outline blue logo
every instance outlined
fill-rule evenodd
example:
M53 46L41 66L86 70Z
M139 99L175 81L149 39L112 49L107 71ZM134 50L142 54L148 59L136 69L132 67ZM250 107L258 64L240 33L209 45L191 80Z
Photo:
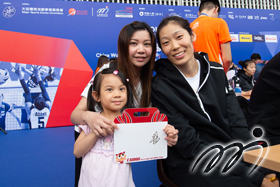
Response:
M9 18L15 15L16 11L16 10L13 6L10 6L6 7L3 11L3 16L7 18Z

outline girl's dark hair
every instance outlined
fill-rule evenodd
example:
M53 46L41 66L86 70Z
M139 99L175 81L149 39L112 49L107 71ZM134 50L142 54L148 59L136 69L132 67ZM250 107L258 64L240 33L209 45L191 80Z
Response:
M103 75L114 74L112 73L116 70L118 70L117 76L120 78L122 83L126 86L127 90L127 102L125 106L124 105L124 109L127 108L132 108L133 106L133 99L132 90L131 86L122 72L115 68L107 68L96 74L92 83L92 84L89 89L87 99L87 107L89 111L97 112L96 111L95 107L97 103L97 105L102 111L103 109L101 103L96 101L95 100L92 96L92 92L95 90L99 98L100 94L100 89L102 81L104 77Z
M161 49L161 46L159 34L163 27L164 27L170 23L168 22L171 22L180 26L188 32L191 37L193 34L192 30L189 23L187 19L183 19L182 17L174 16L169 16L171 17L167 17L162 20L157 29L156 35L157 43L158 41L158 45Z
M251 60L247 59L248 60L240 61L237 63L242 66L242 69L247 68L247 66L251 63L256 63Z
M150 61L145 65L142 68L140 75L140 79L142 87L142 96L140 101L140 107L147 107L150 105L151 101L151 82L153 74L152 74L154 66L156 54L156 40L154 34L152 30L148 24L144 22L135 21L125 26L124 26L120 32L118 39L118 56L117 65L118 69L122 71L127 78L132 81L133 80L138 76L137 72L129 57L129 47L131 38L133 34L137 31L141 31L146 30L149 34L151 39L152 53ZM134 86L137 86L132 84L133 88L133 94L136 99L138 99L136 93Z

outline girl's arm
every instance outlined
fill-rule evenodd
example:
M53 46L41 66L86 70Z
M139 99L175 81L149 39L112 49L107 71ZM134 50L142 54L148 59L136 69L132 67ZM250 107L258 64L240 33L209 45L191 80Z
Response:
M82 131L76 141L74 145L74 150L73 152L76 158L79 158L85 155L93 146L96 142L98 138L93 132L90 132L87 136L84 131Z
M88 111L87 108L87 98L83 97L82 97L80 101L76 107L73 111L71 115L71 122L76 125L88 125L97 136L107 136L107 134L113 134L113 132L111 128L112 126L114 129L118 129L118 127L115 123L96 112Z

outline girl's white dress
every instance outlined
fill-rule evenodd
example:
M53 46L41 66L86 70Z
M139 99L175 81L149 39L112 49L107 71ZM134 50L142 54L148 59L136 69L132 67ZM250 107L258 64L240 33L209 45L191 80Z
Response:
M79 183L79 187L135 187L132 177L131 165L126 163L120 164L115 164L113 159L116 158L113 151L114 145L114 140L113 135L109 135L108 137L98 138L95 144L87 154L83 156L80 176ZM84 131L87 136L92 130L86 125L80 125L79 128Z

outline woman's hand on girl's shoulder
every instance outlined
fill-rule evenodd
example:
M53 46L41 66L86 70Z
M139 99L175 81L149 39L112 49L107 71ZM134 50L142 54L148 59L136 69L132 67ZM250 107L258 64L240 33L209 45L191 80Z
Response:
M83 119L87 125L91 128L92 132L96 134L99 137L106 136L109 134L113 134L115 129L119 129L117 125L112 121L110 120L98 113L89 111L86 111L83 115Z
M178 130L174 128L174 126L167 124L169 125L166 125L163 129L167 135L165 138L167 141L167 145L171 147L175 145L176 145L176 144L178 140L178 135L179 131Z

